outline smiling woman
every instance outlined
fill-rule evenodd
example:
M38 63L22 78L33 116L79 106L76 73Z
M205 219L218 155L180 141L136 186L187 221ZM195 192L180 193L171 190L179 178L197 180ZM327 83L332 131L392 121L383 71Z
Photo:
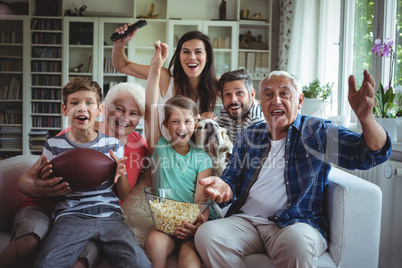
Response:
M182 95L188 97L197 103L200 113L209 112L214 111L218 90L218 86L214 64L214 59L212 47L209 37L198 31L191 31L184 34L179 40L174 54L168 68L162 68L159 86L160 92L160 96L158 104L160 108L160 123L163 122L163 112L162 108L166 101L173 96L178 95ZM150 65L142 65L129 61L125 53L124 48L134 36L136 31L114 42L112 57L114 66L117 71L143 79L147 79L150 69ZM115 31L121 34L127 30L129 24L120 27Z

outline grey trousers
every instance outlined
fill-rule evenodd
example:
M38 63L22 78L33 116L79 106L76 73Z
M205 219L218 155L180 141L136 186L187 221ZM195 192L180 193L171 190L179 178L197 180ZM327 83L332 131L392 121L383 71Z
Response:
M195 236L195 245L203 261L207 267L246 267L245 256L255 253L260 253L267 254L274 261L275 267L287 267L291 268L300 267L316 267L318 258L326 249L326 243L319 231L308 224L302 223L296 223L281 229L275 224L264 224L254 225L245 218L234 215L229 217L206 222L201 225L198 229Z

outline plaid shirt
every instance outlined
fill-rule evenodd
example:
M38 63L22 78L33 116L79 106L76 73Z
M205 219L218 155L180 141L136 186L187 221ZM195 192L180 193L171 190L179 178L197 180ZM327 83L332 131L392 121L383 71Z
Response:
M328 224L324 211L324 190L328 182L328 175L331 168L330 162L348 169L368 169L384 162L390 157L392 148L389 136L384 147L377 151L372 151L366 146L362 134L358 134L319 118L298 115L295 121L289 128L286 139L285 154L285 169L284 174L288 203L286 207L278 211L267 219L275 222L281 228L297 222L307 223L318 229L324 237L328 238L327 230ZM231 158L221 177L225 182L229 184L233 191L232 205L227 212L226 217L238 212L246 200L250 189L258 177L261 168L270 150L270 136L266 122L253 125L238 134Z

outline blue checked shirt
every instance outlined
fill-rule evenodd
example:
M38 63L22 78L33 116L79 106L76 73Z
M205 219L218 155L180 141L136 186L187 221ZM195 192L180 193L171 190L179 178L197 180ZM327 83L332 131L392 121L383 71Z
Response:
M368 169L384 162L390 157L392 148L389 136L384 147L377 151L372 151L366 146L362 134L358 134L319 118L298 115L295 121L290 127L286 136L285 155L285 169L284 174L288 203L286 207L278 211L267 219L275 222L281 228L297 222L307 223L318 229L324 237L328 238L327 230L328 224L324 211L324 190L328 182L328 175L331 168L330 162L348 169ZM221 177L225 182L229 184L233 191L232 205L227 212L226 217L237 213L246 200L250 189L256 180L270 149L270 137L266 122L250 126L238 134L229 162Z

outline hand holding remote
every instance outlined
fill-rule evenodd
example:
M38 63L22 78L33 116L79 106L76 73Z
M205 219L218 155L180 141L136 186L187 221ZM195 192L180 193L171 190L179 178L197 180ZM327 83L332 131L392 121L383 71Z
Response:
M120 34L116 32L114 33L113 34L110 38L113 42L122 38L133 32L133 31L142 27L146 25L148 25L147 24L146 20L140 20L130 26L128 28L124 33Z

